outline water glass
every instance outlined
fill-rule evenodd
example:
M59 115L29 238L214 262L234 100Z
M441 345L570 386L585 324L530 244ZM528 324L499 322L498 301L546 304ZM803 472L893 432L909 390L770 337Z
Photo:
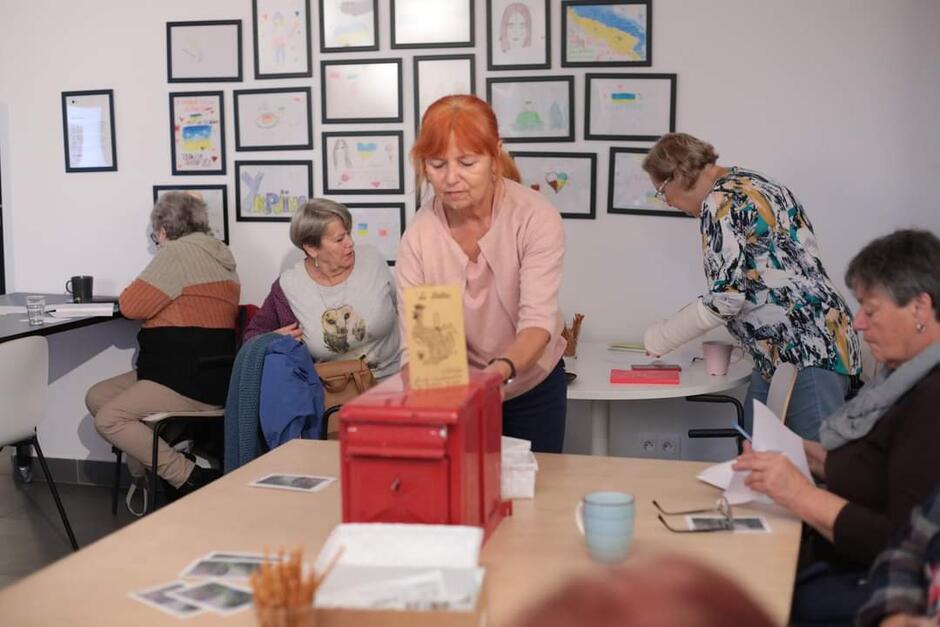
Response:
M30 326L40 326L44 324L45 301L45 297L40 295L28 295L26 298L26 306L29 323Z

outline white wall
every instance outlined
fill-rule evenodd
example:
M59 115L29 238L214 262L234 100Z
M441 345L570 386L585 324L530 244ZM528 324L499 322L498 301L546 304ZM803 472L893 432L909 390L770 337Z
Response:
M61 291L65 279L73 273L94 274L97 292L116 294L148 261L146 222L154 183L228 183L231 243L239 264L245 302L260 302L290 251L285 225L234 222L234 140L231 89L266 86L313 85L316 146L320 144L318 31L314 25L314 79L253 81L250 4L249 0L157 1L76 0L72 2L0 0L0 112L6 109L8 125L0 124L4 193L5 248L9 291ZM939 170L940 52L940 4L932 0L793 0L786 2L654 0L653 68L638 70L678 73L678 127L715 143L723 162L761 170L786 183L802 199L815 226L827 268L839 284L847 261L866 241L900 226L916 225L940 231L940 215L930 182ZM636 339L650 321L672 312L704 287L695 221L605 214L608 141L570 144L513 144L513 149L598 151L598 218L594 221L566 221L568 248L562 305L566 313L585 312L584 335L590 339ZM167 101L169 91L225 89L228 174L224 177L171 177ZM243 19L244 83L166 84L165 24L168 20ZM64 173L60 91L105 88L115 90L118 172L69 174ZM48 455L108 459L107 449L71 427L88 420L76 394L81 386L130 366L133 327L126 325L92 363L77 366L69 388L54 382L53 389L72 399L57 408ZM404 125L368 125L368 129L404 129L406 150L413 139L411 58L416 54L463 53L466 49L389 51L388 2L380 0L380 52L329 57L404 57ZM576 137L583 137L583 71L559 67L560 0L552 0L553 69L536 74L576 74ZM477 0L477 93L485 94L485 78L514 72L485 72L485 0ZM314 158L315 193L322 191L319 148L312 151L248 153L243 158ZM682 405L646 410L632 405L615 411L654 424L666 415L684 414ZM584 434L581 408L572 407L571 445L580 451ZM631 452L632 440L617 431L614 450ZM403 199L413 212L411 189ZM311 1L315 25L318 2Z

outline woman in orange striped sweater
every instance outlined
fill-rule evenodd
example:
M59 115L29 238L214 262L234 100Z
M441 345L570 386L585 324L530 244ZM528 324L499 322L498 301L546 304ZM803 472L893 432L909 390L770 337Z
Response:
M140 419L155 412L214 409L224 404L231 367L208 367L208 358L234 354L236 350L235 326L238 310L240 287L235 261L227 246L209 234L207 207L201 199L191 194L173 191L162 196L151 212L152 239L158 248L157 254L146 268L120 295L120 309L124 317L143 321L137 338L140 346L136 370L102 381L91 388L86 396L86 405L95 419L96 430L107 440L128 454L131 474L139 478L151 459L152 431ZM160 441L157 473L183 495L218 477L218 471L198 466L194 460Z

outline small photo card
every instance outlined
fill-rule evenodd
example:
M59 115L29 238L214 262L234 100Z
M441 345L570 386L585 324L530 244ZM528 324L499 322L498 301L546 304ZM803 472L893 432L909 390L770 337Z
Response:
M166 591L168 595L188 604L195 605L223 615L230 615L250 606L252 602L252 596L251 592L231 585L221 581L211 580L189 588Z
M336 480L332 477L274 473L268 475L249 484L254 487L270 488L306 492L316 492L321 490Z
M203 609L197 605L183 601L168 595L169 592L180 591L187 588L187 583L178 581L138 591L131 594L132 598L177 618L187 618L201 613Z
M266 562L280 562L282 558L275 554L264 554L247 552L231 551L214 551L201 559L214 560L228 560L243 561Z
M733 533L770 533L771 529L766 520L762 517L735 517ZM720 528L725 519L719 516L686 516L686 522L689 529L700 531L715 529Z
M252 572L261 566L263 559L239 559L234 557L227 559L217 559L209 557L199 558L184 569L180 575L180 579L199 578L210 578L226 580L248 580Z

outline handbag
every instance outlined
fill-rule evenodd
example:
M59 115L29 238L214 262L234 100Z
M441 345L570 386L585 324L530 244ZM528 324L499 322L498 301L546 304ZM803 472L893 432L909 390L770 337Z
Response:
M324 407L328 409L346 403L375 385L376 381L372 372L363 360L338 360L340 361L316 362L314 366L320 379L324 392Z

